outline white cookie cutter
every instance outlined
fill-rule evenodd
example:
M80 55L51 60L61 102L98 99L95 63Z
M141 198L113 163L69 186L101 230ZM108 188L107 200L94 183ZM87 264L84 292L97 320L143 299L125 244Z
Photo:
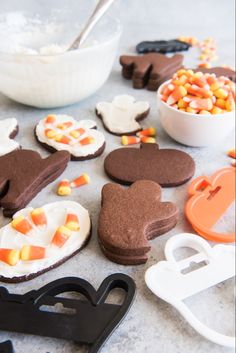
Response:
M183 300L206 289L235 276L235 247L230 245L216 245L212 248L207 241L200 237L193 234L183 233L172 237L166 243L165 251L166 261L162 261L152 266L146 271L145 278L146 284L153 293L162 299L174 306L194 329L203 336L209 340L220 345L230 347L235 347L235 337L230 337L215 331L204 324L192 313ZM184 247L189 247L199 252L191 256L180 261L176 261L174 254L175 250ZM206 264L202 267L185 274L182 273L183 270L188 268L194 263L198 264L204 261Z

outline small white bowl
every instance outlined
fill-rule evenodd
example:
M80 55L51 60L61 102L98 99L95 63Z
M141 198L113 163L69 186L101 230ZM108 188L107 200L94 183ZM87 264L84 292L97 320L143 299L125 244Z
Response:
M163 101L161 99L161 94L163 87L171 81L166 81L159 88L157 94L158 108L159 106L160 121L162 126L169 136L170 136L179 143L189 146L198 147L202 147L212 145L224 139L235 127L235 111L225 113L216 115L201 115L184 112L173 108Z
M0 92L15 101L28 105L40 108L50 108L61 107L81 101L95 93L106 81L111 71L116 55L122 29L119 21L111 17L107 16L99 22L91 36L95 38L93 43L80 49L52 55L32 55L29 53L9 53L0 51ZM73 20L69 26L66 22L66 28L73 26ZM29 12L28 17L32 18L33 14ZM60 26L62 22L58 22Z

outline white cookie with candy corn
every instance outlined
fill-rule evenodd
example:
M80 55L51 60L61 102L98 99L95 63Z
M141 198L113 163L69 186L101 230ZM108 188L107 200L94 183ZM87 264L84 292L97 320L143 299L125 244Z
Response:
M2 156L15 150L19 148L21 146L14 139L18 132L18 123L16 119L14 118L7 118L9 119L0 120L0 156Z
M96 105L96 114L102 119L105 129L111 133L117 135L129 134L133 134L142 129L141 124L140 126L139 121L143 119L148 115L150 108L149 103L144 101L138 101L136 102L134 97L127 95L119 95L114 98L112 102L101 102Z
M40 144L51 152L65 150L71 154L71 160L77 160L75 161L91 159L97 157L102 154L105 148L105 138L103 134L97 130L96 122L92 120L81 120L79 121L68 115L49 115L37 123L35 131L36 138Z
M88 211L79 204L73 201L62 201L44 205L40 208L35 209L31 208L22 209L13 216L13 220L7 225L0 229L0 281L14 283L25 281L35 277L43 273L60 265L80 251L89 242L91 231L91 221Z

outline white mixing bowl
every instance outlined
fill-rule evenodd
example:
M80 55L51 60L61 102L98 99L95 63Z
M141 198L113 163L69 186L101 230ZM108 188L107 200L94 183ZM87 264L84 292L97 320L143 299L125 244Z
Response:
M51 18L47 18L47 27L43 36L39 29L33 29L33 33L26 27L23 40L20 31L15 35L8 38L8 33L1 32L1 17L0 21L0 92L12 99L18 102L28 105L41 108L50 108L64 106L78 102L88 97L97 91L106 81L111 71L116 55L121 33L121 27L119 21L111 17L105 16L97 25L84 47L78 50L58 54L48 55L37 54L33 55L27 52L12 53L2 49L3 47L2 43L4 38L6 44L19 40L19 44L28 47L35 45L41 46L47 38L46 45L52 44L47 36L47 31L50 32ZM54 24L58 25L59 30L55 31L56 37L51 39L51 42L55 41L63 44L72 42L79 29L74 27L75 19L68 19L69 14L65 12L63 17L63 11L58 12L61 18L57 18L57 12L54 11L53 18ZM33 11L23 13L23 20L16 14L5 14L11 21L15 22L17 26L23 26L25 20L31 20L35 13ZM60 42L61 36L65 42ZM46 20L44 16L42 22Z
M175 109L163 101L161 99L161 93L164 86L169 82L165 82L158 88L157 97L160 119L161 124L165 131L176 141L188 146L199 147L207 146L219 143L222 140L235 128L235 111L214 115L202 115L185 112Z

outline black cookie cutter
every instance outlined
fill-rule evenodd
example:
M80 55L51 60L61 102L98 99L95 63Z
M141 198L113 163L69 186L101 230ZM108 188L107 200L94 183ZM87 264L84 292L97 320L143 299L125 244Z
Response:
M0 286L0 330L17 332L70 340L90 346L89 353L97 353L109 337L125 316L131 306L135 295L136 289L134 281L127 275L118 273L108 276L102 283L97 291L94 288L90 283L80 278L73 277L63 278L50 283L38 290L34 290L22 295L9 294L6 288ZM120 288L126 293L122 304L116 304L104 303L112 289ZM54 306L59 303L65 308L76 312L72 314L46 311L42 311L39 307L46 306ZM85 296L87 300L81 299L69 299L58 295L67 292L76 292ZM11 353L11 351L6 351L6 353Z
M136 51L141 54L153 52L161 53L163 54L176 52L189 50L188 49L192 46L191 45L185 42L175 39L171 40L167 40L151 41L144 41L140 43L136 46Z
M14 353L13 346L12 347L12 343L9 339L9 341L7 341L0 343L0 353Z

